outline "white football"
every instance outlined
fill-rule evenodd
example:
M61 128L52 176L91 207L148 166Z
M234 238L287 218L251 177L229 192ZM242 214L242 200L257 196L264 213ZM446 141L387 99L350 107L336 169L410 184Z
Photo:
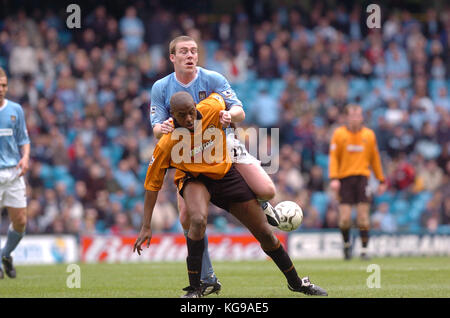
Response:
M287 232L292 231L296 229L301 225L303 218L303 212L299 205L292 201L282 201L275 206L275 210L278 214L280 220L279 229Z

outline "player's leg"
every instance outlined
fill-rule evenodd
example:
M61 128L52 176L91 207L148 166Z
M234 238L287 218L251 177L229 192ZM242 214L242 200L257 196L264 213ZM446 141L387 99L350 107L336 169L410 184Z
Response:
M327 295L326 291L321 288L320 287L310 283L307 277L302 280L298 275L294 265L288 254L281 244L277 237L275 236L266 219L261 212L261 208L256 200L252 200L244 202L230 204L230 212L245 226L249 229L249 230L260 243L263 250L275 263L286 278L290 290L300 292L311 295Z
M352 255L351 239L350 234L352 223L352 205L356 203L355 196L355 190L354 177L348 177L340 180L339 199L340 202L339 207L339 227L342 235L344 248L343 247L344 255L344 259L348 260L351 259Z
M275 196L276 189L274 183L265 171L261 166L259 162L255 159L250 163L235 163L236 168L242 176L250 188L255 194L260 205L267 218L267 220L271 225L275 226L279 226L279 218L275 210L269 201Z
M361 258L366 260L369 259L367 252L367 249L369 241L369 235L370 225L369 212L370 208L368 192L368 178L364 176L357 176L356 179L357 185L356 190L356 198L355 198L357 205L357 224L359 231L361 241L362 245L361 254Z
M351 259L351 245L350 234L352 222L351 213L352 215L352 206L349 204L340 204L339 207L339 226L343 240L344 250L344 256L347 260Z
M218 293L221 288L221 284L218 280L216 276L211 262L210 257L208 250L208 237L205 231L204 240L204 250L202 260L201 280L204 285L206 293L205 292L204 296L208 295L213 292ZM180 222L183 228L184 234L187 238L190 223L187 211L185 202L182 196L177 192L177 200L180 217Z
M10 219L11 223L8 229L7 240L5 246L2 250L2 256L10 256L11 252L16 248L20 241L23 237L25 233L27 217L26 212L27 214L26 208L7 207L8 214Z
M183 197L188 199L184 200L187 214L190 221L189 230L186 238L187 240L187 245L188 255L186 260L187 264L188 275L190 286L186 288L187 293L184 297L201 297L201 279L202 257L205 247L204 240L204 236L206 228L208 211L208 204L210 200L210 195L207 189L203 183L196 181L190 181L183 187Z
M4 207L3 198L4 198L5 188L3 184L1 182L0 185L0 216ZM4 274L1 263L0 264L0 279L2 279L4 278ZM0 240L0 259L1 257L1 238Z
M11 278L16 278L16 271L13 265L11 254L15 249L25 234L26 220L26 208L18 208L8 207L7 209L8 213L11 223L8 228L5 245L2 250L1 253L2 262L5 273Z
M247 163L235 163L236 168L242 176L250 188L255 194L258 200L263 201L267 201L272 200L276 193L276 189L272 180L269 176L261 166L260 163L255 160L254 162L246 164Z
M246 150L245 145L238 140L232 132L231 134L227 134L227 147L233 162L236 168L242 176L250 188L255 194L259 203L261 206L263 211L266 215L269 224L275 226L279 226L279 218L275 210L269 201L275 196L276 189L272 180L261 166L259 161Z
M369 203L364 202L357 204L357 224L359 231L361 242L362 243L361 256L362 259L368 259L368 254L367 252L369 240L370 221L369 214L370 207Z
M16 271L13 265L13 261L11 254L15 249L25 234L25 231L27 219L27 213L26 206L27 208L25 182L22 176L22 178L16 180L9 185L7 191L4 192L4 199L3 203L7 208L8 213L11 223L8 230L5 244L1 252L2 263L4 271L9 277L14 278L16 277Z

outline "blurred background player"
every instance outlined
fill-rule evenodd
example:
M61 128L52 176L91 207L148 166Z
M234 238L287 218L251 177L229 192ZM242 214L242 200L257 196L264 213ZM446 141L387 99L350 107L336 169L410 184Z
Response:
M1 255L3 270L0 267L0 278L4 277L3 269L9 278L16 278L16 271L13 265L11 253L18 245L25 233L26 221L26 209L27 205L24 175L27 171L29 166L30 142L26 126L24 113L20 105L5 98L8 88L8 79L5 71L0 67L0 209L6 206L11 223L8 229L6 242L1 251Z
M174 66L174 72L156 82L153 86L151 92L151 101L150 114L154 135L159 139L164 134L171 132L174 128L170 116L170 99L173 94L180 91L186 91L193 97L194 101L198 103L214 92L222 96L226 104L226 109L220 113L220 120L224 128L233 123L243 121L245 117L241 102L238 98L225 77L216 72L207 70L197 65L199 57L197 43L193 38L186 36L179 36L171 41L169 46L170 60ZM274 210L268 201L275 196L275 187L271 179L260 165L260 163L246 151L244 146L240 145L239 141L232 135L226 139L233 146L240 147L240 157L232 160L237 163L236 168L256 194L266 214L272 225L277 225ZM207 239L205 235L205 254L203 258L202 277L203 282L212 286L211 293L220 288L220 284L214 274L207 248ZM177 195L181 223L186 233L189 226L189 221L186 214L184 201L181 196Z
M367 250L369 239L370 220L369 216L368 179L372 169L376 177L380 182L378 191L379 195L385 191L385 180L377 145L376 137L373 131L363 125L363 109L358 105L350 104L345 107L345 113L347 117L347 124L338 128L333 133L330 145L329 160L329 165L330 187L338 195L339 201L339 227L343 236L344 246L344 253L345 259L351 259L351 250L350 231L352 223L352 206L356 205L357 215L357 224L359 231L362 244L361 258L368 259Z

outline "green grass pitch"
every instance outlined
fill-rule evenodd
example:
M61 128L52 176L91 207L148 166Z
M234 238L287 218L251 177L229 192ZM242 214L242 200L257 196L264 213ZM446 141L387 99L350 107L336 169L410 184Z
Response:
M18 277L12 280L7 277L0 281L0 298L7 297L36 297L63 298L67 297L98 298L108 297L133 298L179 298L183 293L182 288L187 285L186 265L182 262L165 263L153 262L155 263L123 264L80 264L81 288L68 288L66 282L71 273L66 271L68 265L17 266ZM295 266L301 276L309 276L312 282L321 286L327 290L330 297L344 298L375 297L389 298L394 297L436 297L450 297L450 257L406 258L375 258L369 261L354 259L350 261L338 260L295 260ZM311 297L291 292L287 289L284 277L272 262L268 261L227 262L214 262L215 270L223 285L222 292L218 295L212 295L207 297L246 298L274 298ZM368 288L367 279L375 272L367 272L369 264L378 264L380 269L380 288Z

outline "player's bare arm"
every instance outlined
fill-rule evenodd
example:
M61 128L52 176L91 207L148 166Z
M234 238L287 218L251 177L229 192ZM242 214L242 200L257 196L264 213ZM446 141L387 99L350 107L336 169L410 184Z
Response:
M30 144L26 144L22 146L22 154L23 154L21 159L18 163L16 168L20 170L22 172L18 175L21 176L25 175L29 168L30 148Z
M142 225L140 232L134 244L133 248L133 252L137 252L139 256L142 250L141 245L147 242L146 247L149 247L152 235L151 225L151 221L153 212L157 199L158 195L158 191L152 191L146 190L145 194L144 203L144 213Z

